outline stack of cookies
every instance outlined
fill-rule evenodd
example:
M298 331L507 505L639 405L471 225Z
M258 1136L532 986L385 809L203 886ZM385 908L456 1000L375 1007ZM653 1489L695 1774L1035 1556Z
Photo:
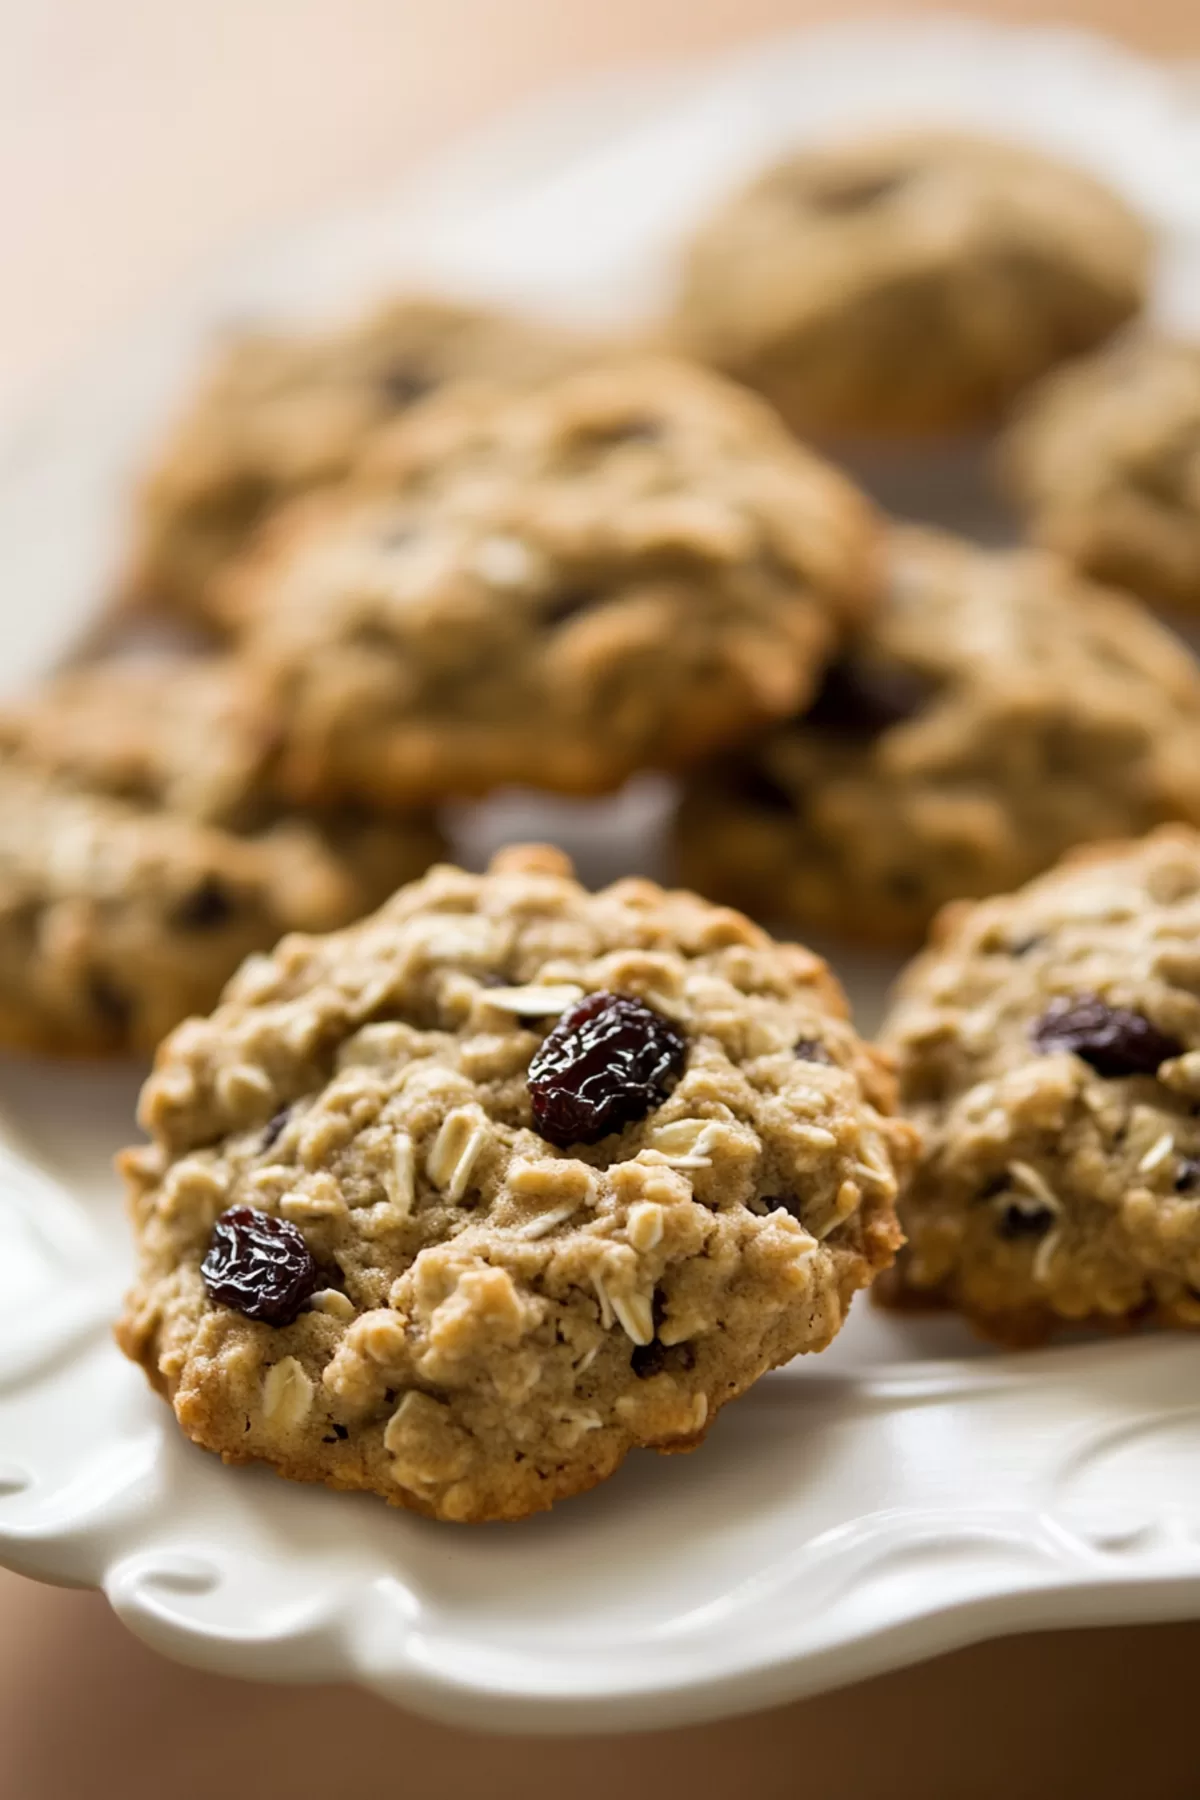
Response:
M119 1338L201 1445L449 1519L518 1518L602 1480L634 1445L686 1450L762 1371L832 1340L857 1289L957 1307L991 1333L1024 1343L1066 1320L1200 1323L1200 668L1144 603L1200 604L1200 359L1128 334L1145 302L1153 246L1129 208L1089 176L1024 149L927 131L792 155L727 201L695 236L657 346L587 343L523 319L411 297L325 337L251 336L233 346L176 428L145 486L116 652L63 672L0 720L0 1040L53 1053L160 1049L141 1106L150 1141L123 1158L141 1259ZM680 778L673 856L694 895L630 878L588 895L558 851L524 846L475 875L435 861L444 807L511 787L601 797L647 769ZM839 445L991 430L1016 406L997 464L1031 515L1033 543L1002 551L884 517L836 463ZM780 926L906 950L935 935L904 981L882 1053L857 1038L827 965L725 905ZM1050 867L1078 846L1148 834L1143 842ZM146 619L181 646L146 650Z

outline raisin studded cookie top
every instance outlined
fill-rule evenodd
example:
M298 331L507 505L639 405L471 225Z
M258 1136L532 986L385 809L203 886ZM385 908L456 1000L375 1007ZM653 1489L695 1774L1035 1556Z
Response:
M210 1020L188 1022L164 1045L141 1105L152 1143L123 1157L141 1259L119 1340L172 1402L186 1434L232 1461L263 1459L288 1477L374 1491L393 1502L456 1521L523 1517L607 1477L632 1447L693 1448L720 1407L772 1366L831 1341L855 1292L893 1257L897 1179L911 1158L911 1129L894 1118L887 1065L853 1033L837 983L809 951L777 944L739 915L632 878L589 896L557 851L507 851L482 878L441 866L358 926L326 939L293 938L245 967Z
M806 697L843 630L874 600L876 529L866 502L838 474L793 443L762 403L711 374L663 360L629 359L579 373L507 403L473 392L429 405L378 448L370 491L345 490L284 517L226 588L226 614L244 635L244 653L287 724L280 774L298 797L411 802L520 782L565 792L605 792L643 766L674 766L791 710Z
M991 1334L1018 1341L1037 1338L1064 1321L1120 1322L1149 1315L1176 1325L1200 1324L1200 834L1175 825L1132 844L1088 848L1014 895L948 909L929 948L905 977L885 1035L899 1056L903 1100L925 1133L925 1152L901 1216L909 1238L892 1298L955 1303Z
M346 475L371 432L449 382L480 377L515 382L537 379L580 355L580 347L542 323L430 299L400 299L344 329L305 336L254 332L231 342L179 421L144 486L131 587L153 605L210 619L209 580L276 506L299 493Z
M810 713L691 779L680 815L678 841L685 880L768 918L788 918L876 943L913 943L946 900L999 892L1041 871L1073 844L1143 831L1174 817L1200 823L1200 674L1187 650L1138 606L1081 579L1042 552L986 552L947 535L898 527L890 537L888 593L883 608L833 668Z
M213 1006L225 981L248 952L269 949L285 930L327 930L361 915L427 867L442 847L430 818L300 813L280 803L268 786L271 734L264 732L261 708L231 662L98 664L64 674L0 716L0 1041L64 1054L148 1051L188 1012Z
M1008 432L1002 451L1003 472L1014 495L1028 513L1031 533L1098 577L1126 585L1149 602L1192 612L1200 610L1200 345L1136 336L1055 375L1031 393Z
M799 430L897 432L955 429L988 420L1021 386L1063 358L1091 348L1138 310L1144 298L1149 252L1147 233L1119 199L1083 172L1022 147L947 133L926 132L867 139L791 155L730 200L696 237L686 269L676 325L682 346L762 390Z

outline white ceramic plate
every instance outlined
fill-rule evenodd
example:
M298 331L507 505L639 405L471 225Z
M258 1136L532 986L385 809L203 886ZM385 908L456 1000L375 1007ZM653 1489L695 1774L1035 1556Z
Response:
M0 1560L38 1579L100 1586L133 1629L164 1652L226 1672L269 1679L349 1679L448 1720L489 1728L587 1730L663 1725L768 1705L1001 1630L1200 1613L1200 1341L1182 1337L1064 1347L1017 1358L982 1352L953 1320L891 1320L862 1304L832 1351L769 1377L722 1419L694 1458L636 1457L602 1490L519 1527L450 1528L393 1512L370 1500L290 1487L262 1470L230 1471L188 1444L107 1336L128 1259L109 1158L128 1134L139 1072L0 1064ZM725 62L594 84L487 138L423 183L202 282L100 360L0 448L3 680L15 685L55 656L90 616L118 554L126 481L210 336L234 318L349 308L404 272L593 322L634 316L661 295L674 241L711 196L781 143L870 119L940 116L1022 135L1097 167L1141 205L1164 237L1157 306L1166 317L1200 316L1200 126L1186 84L1083 37L938 22L831 29ZM473 862L501 838L533 832L575 847L589 879L655 865L665 786L649 780L613 804L583 808L514 797L461 815L460 849ZM909 502L959 524L991 525L969 465L904 464ZM839 957L866 1024L877 1014L888 964Z

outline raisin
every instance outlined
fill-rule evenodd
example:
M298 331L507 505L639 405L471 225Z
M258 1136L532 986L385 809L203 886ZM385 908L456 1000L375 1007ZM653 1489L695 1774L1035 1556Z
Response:
M348 635L349 642L356 648L375 654L386 655L394 653L396 646L395 636L383 621L375 618L364 618L355 623ZM392 547L389 543L386 548Z
M215 1223L209 1249L200 1270L211 1299L250 1318L276 1327L291 1324L307 1301L323 1284L323 1277L298 1228L290 1222L249 1207L237 1207L222 1214Z
M1174 1182L1175 1190L1181 1193L1191 1191L1200 1185L1200 1158L1183 1156L1178 1159Z
M748 765L738 770L734 782L735 799L757 810L781 816L791 816L797 811L796 802L786 788L764 769L757 765Z
M284 1106L274 1114L263 1129L259 1147L259 1154L264 1153L273 1147L281 1135L289 1119L291 1110L290 1106Z
M833 177L817 185L810 197L814 206L824 212L839 213L863 210L892 195L905 185L908 177L906 172L887 172L878 174Z
M665 1098L674 1077L681 1072L687 1053L686 1041L665 1017L630 996L604 991L587 996L565 1014L543 1042L530 1064L528 1080L535 1126L545 1139L563 1148L578 1143L594 1143L646 1115Z
M913 717L933 692L932 684L913 670L861 660L836 662L827 671L822 684L803 721L836 736L868 741Z
M236 913L236 904L227 887L215 875L205 876L196 887L177 904L172 915L173 923L180 929L201 931L214 930L226 925Z
M631 1367L634 1374L640 1379L647 1379L663 1371L667 1363L667 1349L657 1339L653 1339L647 1344L634 1346L631 1355Z
M1086 994L1056 999L1030 1029L1034 1047L1046 1054L1065 1052L1076 1054L1105 1078L1155 1074L1162 1063L1183 1053L1183 1044L1162 1031L1141 1013L1111 1005L1096 995Z
M631 1369L639 1379L647 1379L661 1372L682 1373L690 1372L695 1366L696 1356L693 1347L685 1342L670 1346L664 1345L656 1338L646 1345L634 1346L631 1356Z
M599 589L581 586L566 588L551 595L545 603L541 616L541 623L550 626L560 625L601 603L605 597Z
M793 1055L799 1060L832 1066L832 1060L825 1047L819 1040L802 1037L793 1045Z
M123 990L104 972L94 969L87 978L87 993L92 1009L108 1028L121 1035L128 1030L133 1016L133 1003Z
M1050 1208L1040 1201L1013 1198L999 1210L995 1227L997 1235L1005 1241L1013 1241L1028 1237L1040 1238L1045 1235L1053 1223L1055 1215Z
M383 371L379 379L379 387L388 402L397 407L409 407L432 392L437 383L430 375L411 362L398 361Z
M663 437L664 423L649 414L634 415L605 424L597 424L580 432L577 441L589 451L604 451L629 443L656 443Z
M893 869L885 873L884 884L892 899L904 904L913 904L922 898L924 887L920 875L912 871L901 869Z

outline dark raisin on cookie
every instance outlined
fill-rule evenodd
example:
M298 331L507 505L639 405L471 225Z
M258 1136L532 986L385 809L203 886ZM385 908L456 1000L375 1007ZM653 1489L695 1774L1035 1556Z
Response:
M225 1212L215 1222L208 1252L201 1265L201 1274L210 1298L252 1319L277 1327L291 1324L307 1301L324 1283L324 1278L299 1229L290 1222L244 1205Z
M646 1379L664 1371L667 1363L666 1347L656 1339L652 1339L649 1344L633 1346L631 1356L631 1367L634 1374L640 1379Z
M388 403L401 409L410 406L431 393L437 384L431 376L412 362L397 361L384 370L379 379L379 386Z
M285 1105L272 1116L263 1129L259 1147L260 1155L272 1148L282 1134L290 1116L291 1108Z
M661 440L664 430L663 422L648 413L614 420L610 423L590 426L578 435L576 442L591 451L604 451L632 443L655 443Z
M544 1138L560 1147L593 1143L644 1117L665 1098L675 1077L682 1071L687 1052L686 1041L664 1016L630 996L603 991L588 996L567 1011L543 1042L530 1064L528 1082L535 1127Z
M355 648L368 652L372 655L394 655L396 646L395 636L382 619L362 618L356 622L348 635L348 642Z
M803 1037L793 1044L793 1055L799 1060L832 1066L832 1060L825 1047L819 1040Z
M104 971L94 970L88 974L86 988L89 1002L94 1013L116 1034L124 1034L130 1026L133 1015L133 1001Z
M1162 1063L1183 1054L1184 1045L1164 1032L1143 1015L1123 1007L1114 1006L1093 994L1060 997L1051 1003L1030 1030L1034 1046L1045 1054L1068 1052L1077 1055L1105 1078L1155 1074Z
M662 1344L656 1337L649 1344L634 1346L631 1353L631 1369L639 1379L648 1379L660 1373L686 1373L694 1369L696 1357L694 1348L686 1342L669 1346Z
M208 874L177 903L172 915L172 921L178 929L196 931L217 930L229 923L238 909L234 898L217 876Z
M904 186L909 177L906 171L829 178L807 192L814 206L823 212L840 213L864 210L891 196Z
M997 1236L1006 1241L1016 1241L1026 1238L1041 1238L1048 1232L1055 1220L1055 1212L1043 1202L1033 1198L1013 1197L998 1210L995 1228Z
M1181 1156L1177 1162L1174 1180L1175 1190L1180 1193L1189 1192L1200 1186L1200 1158L1189 1156Z
M814 726L832 735L868 741L911 719L926 704L933 691L933 684L913 670L864 659L846 659L831 665L802 723Z
M754 764L738 769L734 778L734 793L740 802L757 810L781 816L793 816L797 810L797 804L793 795L760 765Z
M605 593L595 587L578 586L561 589L551 594L545 603L541 615L541 623L550 626L560 625L603 602Z

